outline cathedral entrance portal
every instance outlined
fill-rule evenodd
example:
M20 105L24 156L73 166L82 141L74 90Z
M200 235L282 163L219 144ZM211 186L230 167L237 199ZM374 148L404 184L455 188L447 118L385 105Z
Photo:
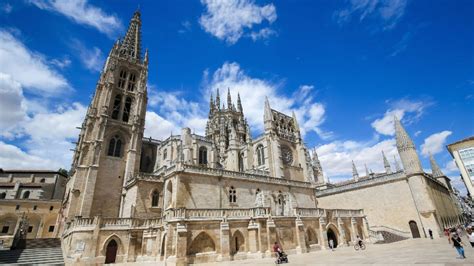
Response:
M420 235L417 224L415 221L410 221L409 224L413 239L414 238L420 238Z
M115 263L116 259L117 251L118 246L116 241L115 240L111 240L108 244L106 250L106 257L105 264L111 263Z
M328 244L330 242L328 241L332 239L334 243L334 247L338 247L337 236L331 228L328 228L327 233Z

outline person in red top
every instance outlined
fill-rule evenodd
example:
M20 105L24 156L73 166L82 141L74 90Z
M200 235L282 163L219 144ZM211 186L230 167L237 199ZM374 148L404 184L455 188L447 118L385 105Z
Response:
M277 257L278 259L281 255L282 250L280 246L276 241L273 246L273 250Z

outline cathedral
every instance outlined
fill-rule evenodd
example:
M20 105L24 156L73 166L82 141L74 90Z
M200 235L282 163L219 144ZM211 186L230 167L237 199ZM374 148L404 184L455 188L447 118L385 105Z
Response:
M273 109L268 100L264 98L263 135L253 138L239 96L233 100L229 92L221 94L218 90L210 99L209 114L204 136L193 134L189 128L183 128L180 135L172 135L163 141L144 137L145 119L147 100L148 51L141 52L141 20L139 12L135 12L125 36L113 45L102 71L81 129L62 206L60 226L63 252L67 264L81 263L85 264L151 261L169 265L185 265L194 263L272 257L272 246L276 241L289 253L305 253L327 248L330 239L339 247L350 245L359 236L369 243L390 235L403 238L422 237L428 228L440 235L444 226L461 223L459 212L453 201L449 180L438 169L432 174L424 173L413 143L399 121L395 121L398 148L403 167L394 169L386 162L386 173L373 173L359 177L356 168L353 180L337 184L330 184L324 174L315 150L310 152L304 145L296 117Z

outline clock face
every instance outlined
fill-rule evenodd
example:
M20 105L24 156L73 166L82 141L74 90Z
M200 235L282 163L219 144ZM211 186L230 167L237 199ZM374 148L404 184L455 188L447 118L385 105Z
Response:
M293 159L293 157L292 152L290 148L286 146L282 146L281 149L282 159L284 164L288 165L292 163Z

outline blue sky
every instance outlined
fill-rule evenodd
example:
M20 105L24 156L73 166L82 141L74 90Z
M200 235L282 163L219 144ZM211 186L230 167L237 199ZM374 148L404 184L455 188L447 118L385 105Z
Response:
M443 170L461 190L459 173L445 148L446 144L474 135L474 1L353 0L349 1L253 1L247 0L218 2L210 0L196 1L89 1L85 0L57 1L41 0L19 1L0 0L0 155L0 168L69 168L75 139L104 61L115 40L124 34L133 13L139 5L142 16L142 46L150 50L149 83L149 103L146 121L146 134L158 139L180 132L180 128L187 126L203 134L210 93L219 87L222 95L229 87L235 100L237 92L241 94L246 116L255 135L260 134L263 126L263 103L265 95L269 97L272 108L288 113L295 111L308 146L317 148L325 172L333 182L351 177L351 160L355 161L361 174L365 173L364 163L375 172L383 170L381 151L385 151L392 163L396 155L392 122L393 115L399 116L416 144L425 169L429 170L428 153L433 154Z

